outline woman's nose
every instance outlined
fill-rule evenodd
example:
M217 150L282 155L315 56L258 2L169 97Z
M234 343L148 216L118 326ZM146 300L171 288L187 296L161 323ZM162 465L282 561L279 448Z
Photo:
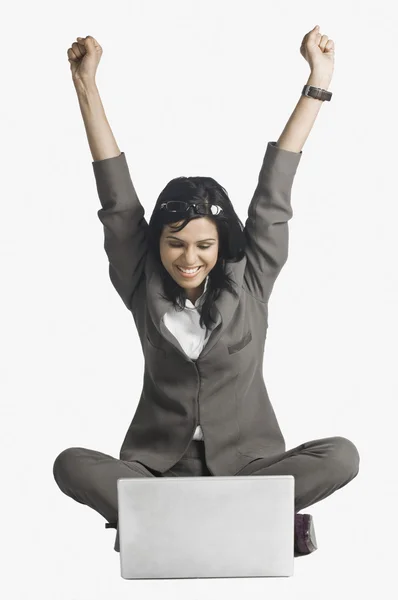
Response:
M197 258L197 253L195 249L190 250L188 249L185 254L185 263L188 265L192 266L196 266Z

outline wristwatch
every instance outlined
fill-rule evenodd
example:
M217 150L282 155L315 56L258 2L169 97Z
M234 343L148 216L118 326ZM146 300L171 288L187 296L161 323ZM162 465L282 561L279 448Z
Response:
M326 90L306 84L303 88L302 93L302 95L309 97L315 98L315 99L323 101L330 101L332 96L332 93Z

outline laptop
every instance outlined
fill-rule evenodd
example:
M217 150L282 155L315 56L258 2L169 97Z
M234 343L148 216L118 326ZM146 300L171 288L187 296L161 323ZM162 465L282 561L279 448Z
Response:
M125 579L212 578L245 577L293 576L294 567L294 475L278 476L234 476L138 478L120 478L117 482L121 577Z

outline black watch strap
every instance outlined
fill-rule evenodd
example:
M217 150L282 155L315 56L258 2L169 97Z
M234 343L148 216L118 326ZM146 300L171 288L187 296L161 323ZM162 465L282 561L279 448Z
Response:
M302 95L309 97L310 97L323 101L330 101L332 96L332 93L324 89L313 86L307 84L303 86Z

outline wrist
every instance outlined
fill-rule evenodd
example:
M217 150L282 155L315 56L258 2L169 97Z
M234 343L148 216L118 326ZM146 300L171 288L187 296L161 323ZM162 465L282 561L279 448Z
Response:
M316 87L318 87L322 89L328 90L329 87L331 82L331 76L328 76L324 74L316 72L317 71L312 71L307 81L307 84Z
M75 78L77 79L73 79L73 81L75 88L78 93L81 93L86 94L92 91L97 91L97 87L96 84L95 79L89 79L83 80L79 78Z

